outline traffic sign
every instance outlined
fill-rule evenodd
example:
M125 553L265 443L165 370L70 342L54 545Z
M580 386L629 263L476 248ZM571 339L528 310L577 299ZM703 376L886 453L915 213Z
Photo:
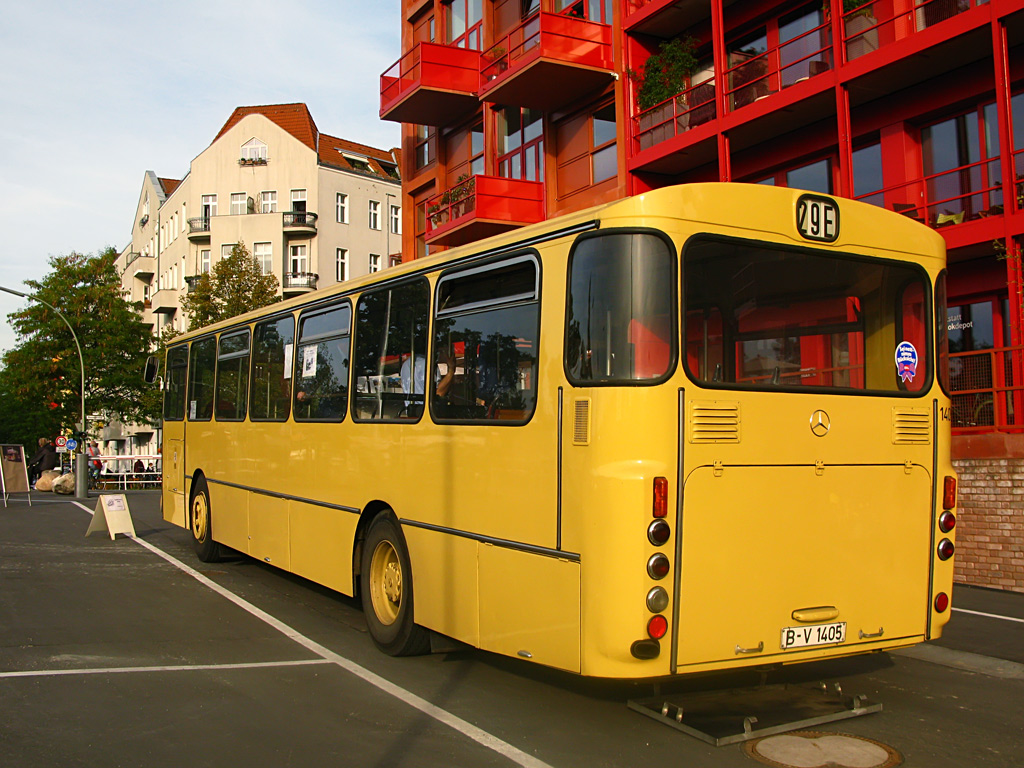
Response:
M77 447L78 443L74 438L66 440L66 448L70 451L74 451Z
M58 436L55 441L55 446L58 448L62 448L66 447L68 440L65 436Z

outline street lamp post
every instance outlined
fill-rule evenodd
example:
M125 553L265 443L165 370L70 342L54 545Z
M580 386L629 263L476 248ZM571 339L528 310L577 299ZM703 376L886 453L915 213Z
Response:
M69 329L75 343L79 358L81 371L81 422L78 426L79 437L84 443L86 428L85 382L84 359L79 342L74 330L64 315L51 304L35 296L16 291L12 289L0 286L0 291L41 303L55 312ZM87 462L84 458L86 454L83 446L75 463L75 498L84 499L88 497L88 487Z

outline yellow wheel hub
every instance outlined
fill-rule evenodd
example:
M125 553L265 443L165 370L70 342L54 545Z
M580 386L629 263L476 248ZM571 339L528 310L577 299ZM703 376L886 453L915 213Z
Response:
M209 517L206 496L202 493L198 493L193 500L191 520L193 536L197 542L205 542L207 534Z
M374 551L370 566L370 594L375 614L382 624L389 625L396 620L402 604L402 570L397 551L389 541L381 541Z

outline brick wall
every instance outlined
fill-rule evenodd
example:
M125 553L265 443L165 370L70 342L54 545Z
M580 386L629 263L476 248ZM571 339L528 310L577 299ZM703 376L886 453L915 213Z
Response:
M956 582L972 585L1024 592L1024 458L958 458L953 463L959 475L955 565L954 578Z

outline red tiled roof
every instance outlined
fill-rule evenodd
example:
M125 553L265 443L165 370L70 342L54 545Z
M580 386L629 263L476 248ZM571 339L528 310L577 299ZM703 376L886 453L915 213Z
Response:
M163 189L165 196L170 196L180 184L181 180L165 178L157 178Z
M395 179L400 158L395 155L396 150L383 150L325 134L320 135L319 159L321 163L335 167L351 170L362 170L354 167L346 157L345 153L367 159L370 170L373 174Z
M304 103L253 106L237 107L214 139L218 139L245 116L252 114L262 114L311 149L316 150L319 132L307 107Z

